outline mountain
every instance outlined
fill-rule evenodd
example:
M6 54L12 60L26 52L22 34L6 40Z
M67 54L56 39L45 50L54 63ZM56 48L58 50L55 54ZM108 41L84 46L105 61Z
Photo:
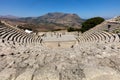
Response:
M40 22L38 21L50 23L62 24L66 26L74 27L77 26L75 27L80 27L82 22L84 21L76 14L72 14L62 13L48 13L48 14L41 16L36 19L36 22Z
M20 18L21 20L27 22L28 23L41 24L41 23L44 24L42 23L49 24L61 24L65 26L72 27L81 27L81 23L85 21L82 19L76 14L61 13L55 12L57 13L49 13L42 16L36 17L30 17L24 18Z
M1 18L5 19L3 18L11 19L15 19L20 18L12 15L0 15L0 19Z
M25 17L19 18L12 16L14 17L10 16L5 16L5 18L4 16L5 20L9 20L9 23L16 25L20 25L20 28L25 28L23 29L28 28L29 28L35 31L43 31L54 30L65 29L69 27L77 28L81 28L81 23L82 23L85 21L82 19L76 14L62 13L56 12L54 13L48 13L42 16L36 17Z

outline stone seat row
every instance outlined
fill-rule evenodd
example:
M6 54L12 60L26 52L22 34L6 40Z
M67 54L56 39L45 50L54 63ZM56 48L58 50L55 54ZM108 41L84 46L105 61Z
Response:
M15 29L15 28L2 25L0 27L0 38L5 40L6 41L10 41L17 42L21 44L32 44L41 43L42 40L41 37L36 35L30 34L27 33L18 29Z
M91 33L88 32L83 34L79 37L77 38L79 39L77 39L79 43L85 43L90 42L88 43L92 42L95 43L93 42L98 42L96 43L101 42L119 42L120 41L119 38L120 37L119 34L110 33L103 31L100 31L96 32L89 32Z

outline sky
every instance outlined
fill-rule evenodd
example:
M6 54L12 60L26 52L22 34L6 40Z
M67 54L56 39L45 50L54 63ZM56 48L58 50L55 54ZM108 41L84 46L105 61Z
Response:
M73 15L73 13L77 14L82 18L89 18L98 16L107 18L116 16L120 15L120 0L0 0L0 15L12 15L20 17L30 17L28 16L34 17L41 16L48 13L55 12L72 13Z

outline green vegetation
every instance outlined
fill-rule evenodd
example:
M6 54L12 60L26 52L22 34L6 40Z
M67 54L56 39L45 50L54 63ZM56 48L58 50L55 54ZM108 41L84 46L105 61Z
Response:
M76 31L80 31L80 29L71 27L68 27L67 31L69 32Z
M50 31L53 31L51 32L57 31L61 31L63 29L55 29Z
M90 29L103 22L104 20L104 18L98 17L93 17L95 18L91 18L82 23L81 33L82 32L84 32Z
M69 32L75 31L75 29L71 27L70 27L66 30Z

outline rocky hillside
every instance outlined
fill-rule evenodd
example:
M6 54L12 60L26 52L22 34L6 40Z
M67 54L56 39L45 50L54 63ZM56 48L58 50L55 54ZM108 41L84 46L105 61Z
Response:
M49 23L53 23L62 24L68 26L74 27L74 26L78 27L82 25L81 24L83 21L78 15L74 14L70 14L58 13L49 13L45 15L38 18L37 20L39 21L39 20L48 22Z
M80 28L81 28L81 23L85 21L84 20L80 18L77 14L60 13L49 13L42 16L36 17L31 17L17 18L11 18L13 19L9 18L4 17L6 18L1 17L3 18L1 19L4 19L8 21L8 20L12 22L9 23L16 25L14 24L18 25L22 25L24 29L25 28L31 28L36 31L41 31L52 30L65 29L69 27ZM23 26L23 23L27 23L25 24Z
M83 22L83 18L82 20L77 14L73 14L61 13L49 13L42 16L34 18L36 17L33 17L21 18L21 20L29 22L32 22L37 24L44 23L51 23L60 24L73 27L76 26L76 27L80 27L82 22Z

